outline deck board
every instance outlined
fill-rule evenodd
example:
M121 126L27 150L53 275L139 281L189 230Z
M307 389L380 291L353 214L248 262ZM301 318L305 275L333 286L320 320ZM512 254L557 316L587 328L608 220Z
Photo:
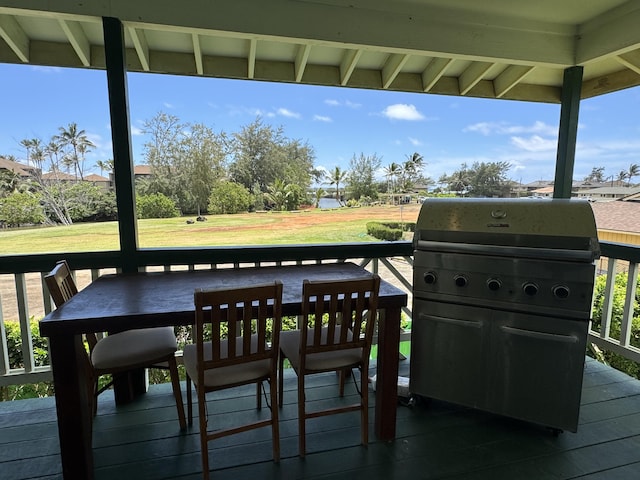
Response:
M414 478L425 479L584 479L591 480L636 478L640 463L640 382L588 358L585 368L578 433L567 432L556 436L547 428L439 401L421 402L412 407L398 406L397 439L393 442L377 442L371 425L370 444L366 449L359 445L359 417L357 413L315 419L308 423L308 455L304 461L297 456L297 414L294 376L290 373L285 380L285 404L280 414L282 460L278 465L271 460L270 429L262 429L210 442L210 456L214 479L262 478L347 479L381 480ZM94 426L94 455L97 479L171 479L188 480L201 478L197 417L188 432L180 434L170 385L152 386L147 395L126 406L116 407L109 392L101 396ZM0 477L4 480L61 479L54 398L0 403ZM265 415L255 410L255 389L251 387L217 394L210 408L216 412L213 421L223 425L252 416ZM312 405L355 400L353 386L348 387L346 400L337 400L336 375L328 374L309 379L308 397ZM369 418L373 423L373 394Z

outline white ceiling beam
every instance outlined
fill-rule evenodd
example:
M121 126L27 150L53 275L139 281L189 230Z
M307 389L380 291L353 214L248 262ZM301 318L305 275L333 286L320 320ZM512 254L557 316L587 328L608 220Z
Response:
M511 89L525 78L535 67L529 66L523 66L513 65L508 67L493 80L494 90L497 98L501 98Z
M74 21L69 21L62 19L57 20L83 65L88 68L91 64L91 47L89 41L80 24Z
M13 16L5 15L0 15L0 35L5 41L20 60L25 63L29 63L29 50L30 42L26 34Z
M409 54L392 54L385 63L382 69L382 77L383 89L388 89L399 73L409 58Z
M149 49L145 34L143 30L140 30L130 26L128 27L130 35L134 44L135 49L143 70L144 71L150 71L150 60Z
M437 82L444 74L453 61L453 59L447 58L433 58L422 73L422 78L423 90L426 92L430 91Z
M625 53L640 48L640 2L630 1L580 26L577 32L576 51L576 64L581 65L600 59L614 53Z
M494 64L487 62L474 62L468 66L458 79L459 85L460 95L466 95L474 86L480 82L488 71Z
M256 57L257 45L257 39L254 38L249 41L249 49L247 61L247 77L252 80L255 76Z
M640 75L640 50L634 50L634 51L622 54L616 57L616 60L630 69L634 71Z
M340 65L340 84L343 86L347 85L360 58L363 52L362 50L347 50L345 53Z
M297 83L301 83L305 71L308 59L311 49L311 45L309 44L299 45L295 60L295 80Z
M192 39L194 55L194 59L198 75L204 75L203 59L201 46L200 42L199 35L195 33L192 34Z

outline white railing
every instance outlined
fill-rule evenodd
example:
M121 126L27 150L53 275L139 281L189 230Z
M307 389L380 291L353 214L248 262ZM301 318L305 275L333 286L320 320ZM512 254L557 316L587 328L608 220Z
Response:
M50 381L52 377L48 361L42 365L37 364L36 346L31 334L33 319L38 320L51 311L52 302L44 281L45 272L13 273L13 282L15 286L15 298L7 298L12 292L5 290L0 292L0 387ZM384 279L407 292L411 304L411 282L410 277L412 268L411 257L400 256L392 258L378 257L352 260L371 271L377 273ZM325 259L317 260L246 262L195 264L168 264L146 267L139 269L151 271L155 270L202 269L243 268L258 266L312 263L331 263L348 259ZM10 359L16 357L17 352L11 351L6 327L11 322L18 323L20 332L20 346L21 362L18 366ZM98 268L73 271L80 289L102 274L115 272L114 268L100 269ZM2 300L12 302L17 309L17 319L2 320ZM406 331L401 334L401 341L410 340L410 332ZM404 312L410 319L411 312L409 307L405 307ZM37 290L38 295L32 294Z
M48 364L38 365L31 329L31 318L39 319L51 310L52 303L43 280L44 274L35 268L17 273L7 274L9 267L5 265L3 287L0 291L0 386L27 384L51 380L51 372ZM601 243L603 258L598 262L602 269L598 274L607 276L601 325L590 327L589 338L593 350L597 353L598 349L615 352L632 361L640 362L640 348L634 345L632 339L633 331L632 326L634 310L637 304L636 293L640 261L640 247L607 243ZM410 300L402 312L411 319L412 266L411 245L401 241L397 245L384 247L384 254L363 244L356 249L361 253L371 255L354 260L364 267L407 292ZM240 268L253 266L280 265L291 263L323 263L349 260L348 257L335 258L335 250L329 252L325 246L320 253L311 255L315 258L294 259L254 261L187 263L178 258L170 262L156 262L156 258L174 258L177 252L153 252L149 266L141 267L142 270L165 269ZM110 259L102 261L100 268L80 268L75 273L81 288L101 274L115 272ZM627 284L621 317L614 315L614 300L613 296L615 277L620 272L626 276ZM7 328L8 322L19 323L21 366L10 360L16 356L16 351L9 351ZM2 302L12 303L17 312L16 318L2 318ZM54 263L54 256L35 263L51 267ZM401 341L410 340L410 331L403 331ZM83 264L79 256L74 258L75 263ZM96 262L90 259L86 264L92 265ZM296 257L300 253L296 251L292 254ZM265 254L260 251L259 258Z

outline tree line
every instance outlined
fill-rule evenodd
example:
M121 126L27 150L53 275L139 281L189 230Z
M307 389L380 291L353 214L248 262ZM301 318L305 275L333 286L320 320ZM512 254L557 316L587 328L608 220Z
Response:
M371 202L377 200L380 193L397 193L410 191L416 183L424 182L422 171L425 164L421 154L408 155L406 161L388 167L387 182L378 179L382 158L377 155L353 154L347 169L336 167L328 171L315 166L315 151L307 141L287 137L282 127L275 127L264 123L260 117L234 133L218 132L203 124L183 122L176 116L161 112L143 123L142 132L147 140L143 146L142 156L152 175L136 179L136 198L139 217L164 217L182 214L229 213L270 209L281 210L296 210L302 205L317 205L322 197L330 195L342 202ZM0 175L0 219L6 226L43 223L68 225L80 221L113 220L117 218L115 195L85 180L87 154L96 149L84 130L72 123L45 142L37 138L24 139L19 143L25 150L27 164L34 167L32 177L25 181L6 169ZM91 166L107 172L113 171L113 161L109 159Z

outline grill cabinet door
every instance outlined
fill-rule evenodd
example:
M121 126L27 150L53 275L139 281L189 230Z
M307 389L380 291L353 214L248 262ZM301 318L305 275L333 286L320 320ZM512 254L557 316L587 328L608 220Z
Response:
M488 384L490 410L504 415L563 430L577 431L577 426L581 396L588 322L542 316L497 312L494 327L490 380Z
M479 309L457 305L414 299L414 320L412 324L412 338L410 384L410 392L424 396L460 404L475 408L483 408L485 395L486 347L488 336L488 320L477 313Z

